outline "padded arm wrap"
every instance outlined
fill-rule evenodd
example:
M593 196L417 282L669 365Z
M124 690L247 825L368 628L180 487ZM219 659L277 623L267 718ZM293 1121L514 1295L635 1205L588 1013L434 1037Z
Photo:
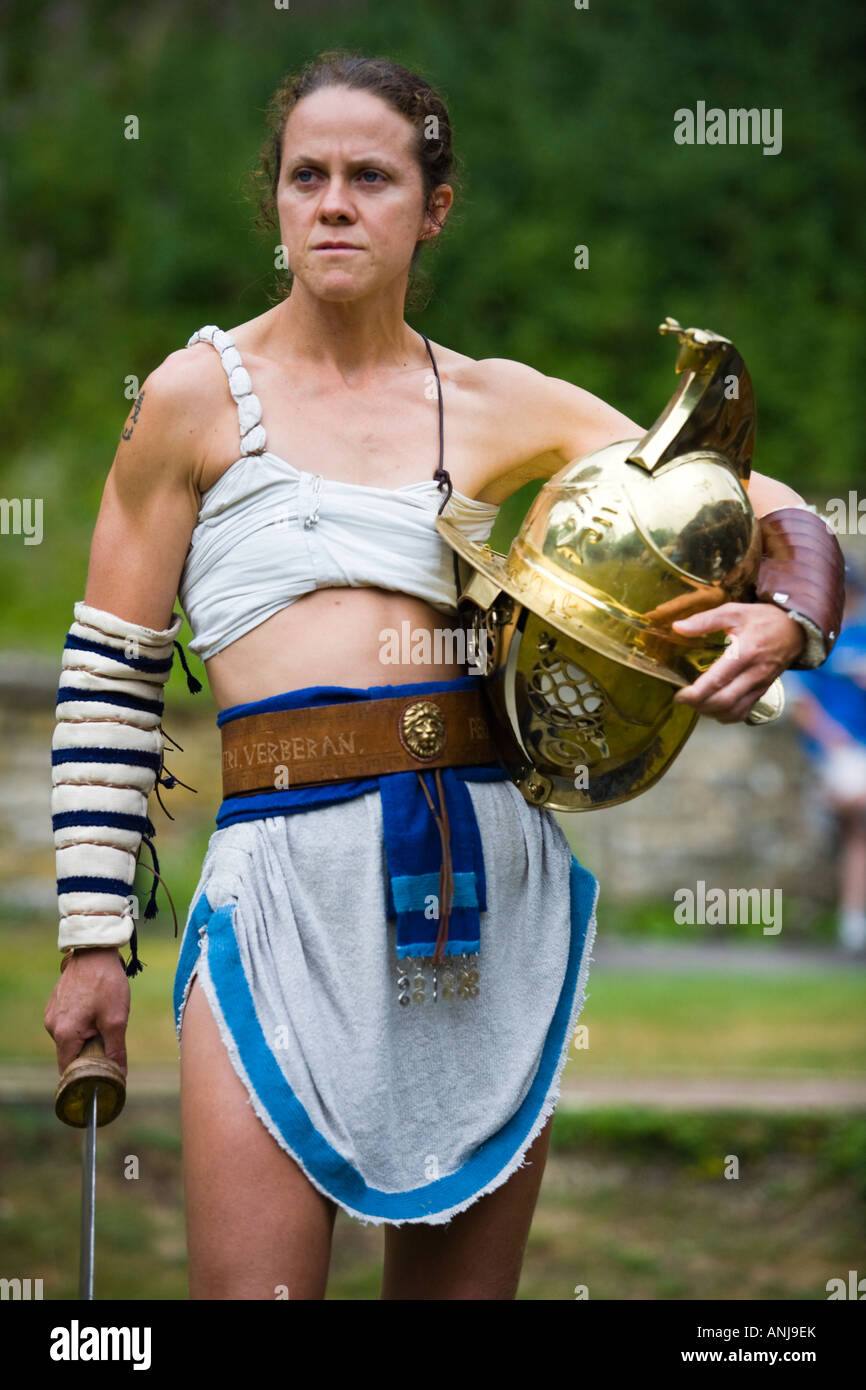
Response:
M845 599L845 562L838 540L820 516L804 507L788 507L775 510L760 518L764 552L756 582L756 599L779 605L801 624L806 632L806 645L796 660L791 663L792 669L809 669L821 665L830 653L840 633Z
M135 927L130 900L140 839L152 828L146 815L147 801L163 762L163 687L172 667L174 642L183 620L177 613L167 631L155 631L78 602L74 607L75 620L65 641L52 744L52 783L51 804L56 853L60 922L58 946L84 945L105 946L128 943Z

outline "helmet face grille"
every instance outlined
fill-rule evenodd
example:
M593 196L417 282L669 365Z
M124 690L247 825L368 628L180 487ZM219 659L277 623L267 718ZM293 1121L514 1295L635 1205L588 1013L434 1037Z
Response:
M554 766L569 767L590 756L588 745L593 745L592 761L611 756L603 725L609 708L603 688L581 667L572 661L553 655L543 657L534 664L527 676L527 703L538 718L540 729L539 750Z
M494 613L475 608L471 621L471 630L477 656L476 665L484 675L489 675L496 667L499 657L499 636L500 628Z
M698 717L688 706L673 706L675 687L667 681L635 671L556 631L532 612L523 608L525 624L519 621L509 645L502 674L501 704L527 760L535 770L535 781L527 777L522 763L526 800L558 810L587 810L624 801L657 780L684 743ZM540 796L539 779L548 794Z

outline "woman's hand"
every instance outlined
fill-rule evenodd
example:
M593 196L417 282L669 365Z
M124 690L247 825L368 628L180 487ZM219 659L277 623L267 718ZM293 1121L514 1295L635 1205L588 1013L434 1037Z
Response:
M102 1037L106 1057L118 1064L125 1076L127 1072L125 1037L130 1004L130 986L117 947L92 949L73 955L58 979L45 1011L44 1026L55 1042L60 1074L79 1055L87 1039L98 1034Z
M805 634L801 626L775 604L762 602L744 603L729 602L672 623L673 629L685 636L694 637L721 630L731 633L731 643L723 654L696 680L676 693L674 703L691 705L698 713L725 723L741 722L779 674L795 660L805 645Z

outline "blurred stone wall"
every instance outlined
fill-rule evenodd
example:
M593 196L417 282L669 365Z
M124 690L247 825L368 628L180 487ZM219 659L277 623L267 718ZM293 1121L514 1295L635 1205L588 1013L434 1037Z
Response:
M556 815L577 856L600 880L607 901L671 896L677 887L693 887L699 878L709 887L776 887L801 900L806 915L835 901L834 825L820 810L811 780L811 766L804 755L788 711L775 724L763 726L724 725L703 716L664 778L633 801L587 813Z

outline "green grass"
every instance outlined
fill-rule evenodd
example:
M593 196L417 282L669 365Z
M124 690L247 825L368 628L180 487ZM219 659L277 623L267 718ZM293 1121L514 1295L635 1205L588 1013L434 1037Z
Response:
M758 1163L779 1154L813 1163L820 1180L852 1180L861 1200L866 1202L866 1115L796 1115L781 1113L743 1115L731 1110L706 1113L670 1113L632 1107L614 1108L586 1113L558 1109L551 1142L553 1151L580 1152L588 1158L614 1148L624 1157L637 1160L664 1160L695 1176L718 1177L723 1172L725 1155L733 1149L741 1165Z
M582 1069L590 1076L607 1072L652 1072L672 1067L686 1071L767 1070L783 1069L862 1070L866 1064L866 1033L862 1022L866 1005L866 974L827 967L813 972L765 975L632 972L607 970L595 962L591 963L587 1002L581 1019L589 1028L589 1048L578 1052Z

